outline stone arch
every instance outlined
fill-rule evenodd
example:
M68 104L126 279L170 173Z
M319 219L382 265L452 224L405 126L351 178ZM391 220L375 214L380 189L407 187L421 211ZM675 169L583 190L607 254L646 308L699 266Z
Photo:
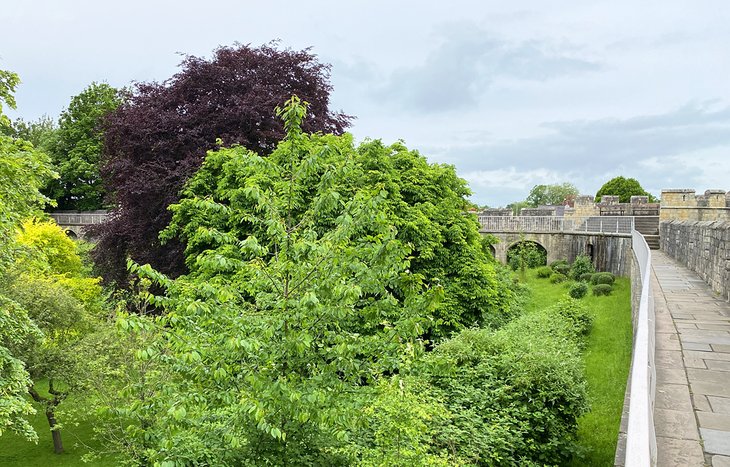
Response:
M528 266L533 267L542 266L547 264L548 251L547 248L538 241L534 239L519 239L508 245L506 249L506 261L509 265L511 259L518 251L521 244L529 244L534 245L535 250L537 253L534 257L532 254L528 260Z
M594 263L594 259L595 249L593 243L586 243L585 251L585 255L589 257L592 263Z
M496 249L494 245L490 244L489 246L488 244L489 250L487 251L489 251L493 258L497 258L497 254Z
M78 239L78 235L77 234L74 230L70 229L66 229L65 232L66 235L70 238L74 240Z

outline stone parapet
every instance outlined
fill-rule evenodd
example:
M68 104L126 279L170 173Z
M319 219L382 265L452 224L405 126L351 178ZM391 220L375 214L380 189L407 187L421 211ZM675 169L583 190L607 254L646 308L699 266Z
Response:
M723 190L706 190L702 195L697 195L693 189L666 189L662 191L660 217L661 221L678 220L701 221L712 221L717 220L726 221L730 221L730 195Z
M713 291L722 295L725 300L730 300L730 221L711 221L673 220L660 222L661 250L691 270L696 272L712 287Z

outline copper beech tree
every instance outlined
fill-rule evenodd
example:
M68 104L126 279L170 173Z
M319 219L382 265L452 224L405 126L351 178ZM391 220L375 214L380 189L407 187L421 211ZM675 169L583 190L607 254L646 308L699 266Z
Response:
M214 148L218 138L226 145L240 144L263 156L267 156L284 136L282 122L275 117L274 109L295 94L309 103L309 112L302 126L306 132L342 133L352 118L329 110L329 65L323 64L308 50L297 51L279 48L275 42L258 47L243 45L217 48L211 59L185 55L179 72L164 82L138 83L122 103L106 120L102 175L112 203L117 206L108 222L97 230L99 241L95 251L95 259L106 280L124 284L126 280L126 256L140 263L149 263L162 272L175 277L185 272L182 243L174 239L164 245L159 244L158 234L172 219L166 207L177 202L184 182L200 167L207 151Z

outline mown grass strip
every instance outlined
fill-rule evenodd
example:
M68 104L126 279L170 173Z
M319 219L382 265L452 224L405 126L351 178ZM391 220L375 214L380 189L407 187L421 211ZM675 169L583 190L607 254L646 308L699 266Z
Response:
M610 296L597 297L590 294L581 300L592 312L595 318L583 356L591 406L591 411L579 419L578 440L583 452L573 460L572 466L613 466L626 385L630 364L632 340L630 284L629 278L617 278L613 291ZM566 295L570 284L552 284L546 279L537 279L533 270L527 272L526 282L532 293L525 305L526 311L530 312L550 305Z

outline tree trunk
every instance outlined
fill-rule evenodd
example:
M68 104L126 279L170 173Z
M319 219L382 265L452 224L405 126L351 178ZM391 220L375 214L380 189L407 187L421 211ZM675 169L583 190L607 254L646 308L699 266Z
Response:
M61 436L60 430L55 430L54 428L57 423L55 416L54 409L49 407L46 411L46 415L51 431L54 448L54 452L57 454L60 454L64 452Z
M54 390L53 380L49 380L49 393L53 395L51 399L43 397L37 392L33 386L28 387L28 392L35 401L45 407L45 412L49 425L51 431L55 454L60 454L64 452L60 430L54 429L57 425L57 421L55 415L55 407L66 397L66 393Z

